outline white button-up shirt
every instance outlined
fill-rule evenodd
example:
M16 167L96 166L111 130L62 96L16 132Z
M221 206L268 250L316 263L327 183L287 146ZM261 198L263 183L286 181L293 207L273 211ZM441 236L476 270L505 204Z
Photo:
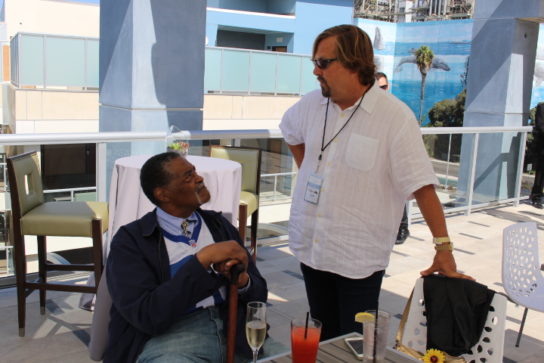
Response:
M315 269L332 272L350 278L363 278L387 267L396 236L406 200L412 197L412 193L422 187L438 182L423 144L418 124L411 110L393 95L382 90L375 84L366 94L357 110L358 100L352 107L342 110L331 101L328 110L325 144L339 131L355 110L354 116L323 153L322 159L319 163L327 101L318 89L306 95L286 112L279 126L287 143L291 145L306 144L303 162L299 171L292 203L289 225L289 242L290 248L299 261ZM308 180L311 174L318 174L323 181L317 206L304 200Z

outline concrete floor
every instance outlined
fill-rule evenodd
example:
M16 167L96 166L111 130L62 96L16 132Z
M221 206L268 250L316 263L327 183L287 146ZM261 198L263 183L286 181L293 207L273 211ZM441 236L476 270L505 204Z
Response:
M14 288L0 290L0 362L90 362L86 348L88 342L92 313L78 308L79 294L54 292L48 293L47 312L42 317L39 313L38 298L36 291L29 296L27 304L27 318L26 337L20 338L17 334L17 310ZM461 215L449 216L447 220L450 235L455 243L458 268L494 290L502 292L501 277L502 229L507 226L520 221L536 221L539 225L540 240L544 241L544 212L525 204L516 207L510 206L493 208L473 213L469 216ZM298 263L289 250L286 243L259 248L258 266L268 282L270 291L268 320L271 326L270 336L289 347L289 324L292 317L304 315L308 308ZM394 315L389 342L392 346L402 311L420 270L427 268L433 256L430 232L422 221L410 227L411 236L404 245L395 246L383 285L380 306ZM530 310L520 347L514 347L523 309L508 302L504 349L504 362L544 362L544 314ZM540 243L541 261L543 260L544 243ZM86 279L80 277L81 283Z

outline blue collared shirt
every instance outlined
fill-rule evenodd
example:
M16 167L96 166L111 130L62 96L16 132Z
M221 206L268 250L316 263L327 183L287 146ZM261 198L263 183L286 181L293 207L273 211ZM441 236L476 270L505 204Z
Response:
M160 227L167 232L173 235L182 235L182 230L181 225L184 220L187 220L194 223L189 223L188 229L191 233L197 219L196 212L194 212L186 219L173 216L169 214L157 206L157 219Z

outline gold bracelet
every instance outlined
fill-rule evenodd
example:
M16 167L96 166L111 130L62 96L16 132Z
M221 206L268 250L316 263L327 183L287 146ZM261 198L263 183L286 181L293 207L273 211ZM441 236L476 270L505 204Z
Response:
M435 246L435 250L438 251L452 251L453 249L453 243L449 242L449 243L436 244Z
M438 245L446 243L451 243L449 236L444 236L446 237L434 237L433 239L433 243L436 245Z

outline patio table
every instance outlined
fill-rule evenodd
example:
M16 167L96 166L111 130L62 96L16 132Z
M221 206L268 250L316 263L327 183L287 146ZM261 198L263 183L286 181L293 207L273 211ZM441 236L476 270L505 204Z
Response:
M327 363L340 362L362 362L356 358L344 341L345 338L352 337L363 337L360 333L351 333L327 340L320 343L317 359L317 362ZM422 362L396 350L388 347L386 350L385 362L406 363L418 362ZM290 349L289 351L273 356L264 358L258 361L260 363L288 363L292 362Z

